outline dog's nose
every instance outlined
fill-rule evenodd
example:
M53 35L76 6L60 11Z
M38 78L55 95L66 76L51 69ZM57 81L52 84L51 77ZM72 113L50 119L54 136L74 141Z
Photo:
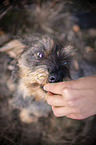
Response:
M54 74L55 75L50 75L48 78L48 82L50 83L59 82L60 80L59 76Z

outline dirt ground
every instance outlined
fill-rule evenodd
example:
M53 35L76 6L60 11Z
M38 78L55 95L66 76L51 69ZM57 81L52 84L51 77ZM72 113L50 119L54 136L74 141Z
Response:
M96 9L95 2L90 0L86 2L71 0L50 0L46 1L42 0L33 0L35 1L28 0L24 0L20 1L16 0L15 1L7 0L3 0L0 3L0 145L82 145L94 145L96 142L96 117L95 115L87 119L81 120L75 120L64 117L56 118L53 114L50 106L45 103L47 102L33 100L35 99L31 97L25 98L21 95L16 92L16 86L12 81L12 77L15 78L13 74L13 66L11 62L15 60L14 59L16 54L16 48L9 48L8 43L12 42L17 39L20 43L22 38L26 45L26 38L29 37L31 38L32 34L37 33L54 35L64 44L66 40L76 51L76 55L74 59L74 66L71 67L71 74L72 80L83 76L87 76L92 74L96 74ZM18 50L22 51L23 47L21 48L19 44L20 49Z

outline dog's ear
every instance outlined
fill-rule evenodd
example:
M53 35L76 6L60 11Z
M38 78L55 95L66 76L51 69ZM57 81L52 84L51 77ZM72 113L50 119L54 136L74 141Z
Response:
M76 52L76 49L71 45L67 45L62 49L63 51L66 55L67 56L71 57L75 56Z
M76 71L80 70L79 69L78 57L78 53L76 48L74 46L70 45L66 45L63 49L63 50L66 55L70 60L71 64L70 62L72 68Z
M12 77L12 81L14 81L18 80L18 68L19 70L18 64L18 60L20 56L26 48L27 46L24 44L18 39L13 39L15 40L12 40L7 43L2 47L0 48L0 52L6 53L12 60L10 63L9 67L7 68L12 72L11 79Z
M26 47L26 45L22 43L17 39L13 40L12 40L4 45L4 46L0 48L0 52L5 52L7 54L12 58L16 58L17 56L23 52Z

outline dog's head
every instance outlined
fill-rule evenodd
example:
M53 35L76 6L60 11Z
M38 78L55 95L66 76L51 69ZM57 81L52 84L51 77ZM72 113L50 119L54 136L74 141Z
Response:
M49 82L50 83L61 82L65 80L67 79L65 78L70 78L70 74L69 67L70 59L69 54L66 47L64 48L56 39L51 36L45 35L38 37L33 37L33 40L30 46L23 52L18 60L19 66L19 75L21 79L20 83L20 87L24 90L26 95L33 95L37 97L38 98L44 97L43 85Z

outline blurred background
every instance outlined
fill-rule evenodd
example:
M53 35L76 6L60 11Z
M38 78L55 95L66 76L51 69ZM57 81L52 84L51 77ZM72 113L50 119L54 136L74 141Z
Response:
M94 116L88 118L83 120L75 120L69 119L65 117L56 118L53 114L50 107L45 102L41 101L37 101L30 97L24 98L16 93L16 87L12 81L11 83L11 77L13 66L11 63L14 59L15 56L13 48L9 48L9 43L16 39L19 41L24 38L26 44L26 38L29 37L31 38L32 34L37 33L45 34L54 35L64 44L66 42L76 50L76 55L74 59L72 69L71 67L71 72L72 80L83 76L87 76L92 74L96 74L96 4L95 0L77 0L79 1L73 0L1 0L0 3L0 145L82 145L94 145L96 142L96 117Z

